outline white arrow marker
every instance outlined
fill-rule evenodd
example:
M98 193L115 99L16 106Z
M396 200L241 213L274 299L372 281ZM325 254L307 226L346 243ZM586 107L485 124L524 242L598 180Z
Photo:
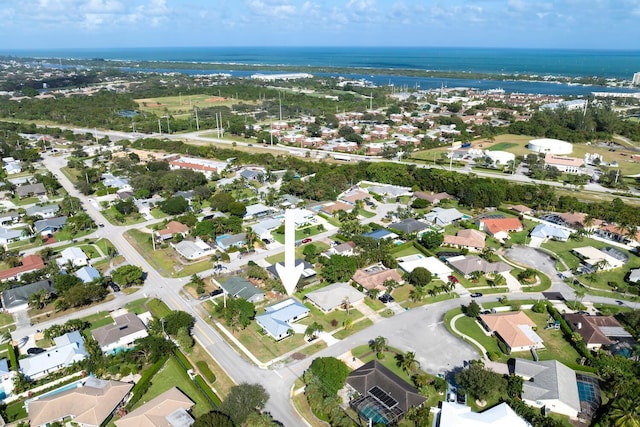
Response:
M284 265L280 263L276 264L276 270L281 281L288 295L292 295L301 276L304 269L303 262L296 266L295 263L295 212L292 208L285 211L285 260Z

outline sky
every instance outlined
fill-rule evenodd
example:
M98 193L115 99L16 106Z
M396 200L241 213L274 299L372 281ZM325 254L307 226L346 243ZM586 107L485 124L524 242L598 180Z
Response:
M411 46L614 49L640 49L640 0L0 0L0 50L21 49L221 46Z

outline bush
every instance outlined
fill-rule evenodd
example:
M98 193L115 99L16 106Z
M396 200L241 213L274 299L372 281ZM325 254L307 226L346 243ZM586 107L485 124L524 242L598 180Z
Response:
M216 379L216 377L209 367L206 362L202 361L196 361L196 366L200 372L206 379L209 383L215 383Z
M510 350L507 346L501 339L497 338L495 338L498 346L500 350L503 354L508 355L510 354Z
M178 349L174 349L174 354L178 360L179 362L185 370L193 369L192 365L183 353Z
M140 379L131 390L132 397L131 398L127 405L127 409L130 411L146 392L149 388L151 384L151 380L164 365L167 362L169 355L166 355L152 365L145 371L143 373Z
M208 384L204 380L199 374L194 377L194 381L201 390L205 395L211 404L212 403L215 407L219 407L221 404L221 399L216 395Z
M537 301L532 307L532 311L536 313L542 313L546 311L546 302L544 301Z
M488 355L487 355L490 361L497 361L500 357L500 356L497 352L493 352L492 351L488 352Z
M16 371L18 371L19 366L18 364L16 351L17 351L16 347L13 346L11 342L7 342L7 351L9 358L10 369Z

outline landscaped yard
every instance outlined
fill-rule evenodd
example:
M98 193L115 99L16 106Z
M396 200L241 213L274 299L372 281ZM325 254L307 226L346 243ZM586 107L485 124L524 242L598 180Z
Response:
M295 240L298 241L308 238L326 231L323 225L317 225L315 226L310 226L298 229L296 229L295 236ZM272 235L275 240L284 245L284 234L277 233L277 232L273 230Z
M284 262L285 254L284 256L284 251L266 258L264 259L269 263L273 264L281 262ZM329 249L329 245L323 242L319 241L314 241L308 244L312 244L320 251L325 251ZM295 255L296 259L304 259L305 257L303 253L304 248L307 245L301 245L295 248Z
M112 224L117 225L131 225L140 223L145 221L145 218L137 212L131 215L123 216L112 206L107 209L101 211L102 215ZM118 220L122 217L122 221Z
M267 362L286 353L290 352L303 345L305 342L303 334L296 334L276 342L273 338L266 334L263 334L262 329L254 322L245 329L233 334L256 358L262 362Z

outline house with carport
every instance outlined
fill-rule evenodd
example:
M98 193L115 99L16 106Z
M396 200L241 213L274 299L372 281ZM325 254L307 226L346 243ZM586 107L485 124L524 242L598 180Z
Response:
M256 323L269 335L277 341L289 336L293 323L305 317L309 314L310 310L305 306L293 298L290 298L265 308L265 313L255 317Z

